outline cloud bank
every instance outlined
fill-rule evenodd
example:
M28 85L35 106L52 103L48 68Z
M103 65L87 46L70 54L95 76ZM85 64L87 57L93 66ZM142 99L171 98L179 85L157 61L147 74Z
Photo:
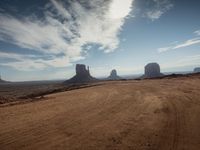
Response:
M1 65L9 66L18 69L28 70L31 69L43 69L47 67L65 67L71 65L72 62L84 59L84 54L88 50L83 47L89 44L95 44L99 45L99 49L106 53L113 52L118 46L120 41L118 37L126 18L128 17L132 9L132 4L134 0L96 0L90 1L84 0L79 2L75 1L63 1L51 0L44 8L43 17L38 17L35 15L29 16L25 16L19 19L17 17L6 14L0 13L0 40L6 42L14 44L21 48L27 49L30 51L35 51L40 54L40 58L34 57L34 58L27 55L14 54L12 53L8 55L3 54L4 58L9 58L13 56L16 60L16 62L1 63ZM43 58L42 56L49 56L48 60Z

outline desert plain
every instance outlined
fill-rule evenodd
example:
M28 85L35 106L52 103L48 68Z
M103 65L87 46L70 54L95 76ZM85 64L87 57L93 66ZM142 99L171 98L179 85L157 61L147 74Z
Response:
M143 80L111 81L93 86L72 90L59 92L46 95L40 99L33 101L22 103L18 102L11 105L9 103L2 103L0 106L0 150L48 150L52 149L59 150L200 150L200 74L195 75L178 77L174 78L153 79Z

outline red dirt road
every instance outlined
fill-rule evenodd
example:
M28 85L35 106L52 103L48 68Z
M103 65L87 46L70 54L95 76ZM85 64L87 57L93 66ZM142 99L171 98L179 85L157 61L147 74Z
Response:
M198 77L189 77L170 79L131 81L127 81L109 82L103 85L71 91L49 95L47 100L28 103L4 107L0 107L0 150L9 150L13 149L20 150L47 150L51 149L66 150L146 150L200 150L200 78Z

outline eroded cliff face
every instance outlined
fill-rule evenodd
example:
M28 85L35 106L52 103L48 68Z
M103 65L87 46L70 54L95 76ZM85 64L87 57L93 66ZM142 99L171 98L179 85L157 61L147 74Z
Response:
M97 79L91 76L89 70L89 66L86 70L86 66L83 64L76 64L76 75L70 79L64 82L65 83L84 83L97 81Z
M109 78L108 76L108 80L118 80L122 78L117 75L117 72L114 68L111 72Z
M160 67L158 63L150 63L146 65L144 69L146 70L144 71L145 73L144 72L143 78L149 78L160 77L164 75L160 72Z
M200 67L194 68L194 72L193 70L194 73L199 73L200 71Z

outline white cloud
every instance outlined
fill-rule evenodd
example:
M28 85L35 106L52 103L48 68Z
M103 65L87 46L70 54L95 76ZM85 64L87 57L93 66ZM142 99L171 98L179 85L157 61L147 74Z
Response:
M112 0L104 1L100 0L88 1L87 0L78 2L76 1L70 1L70 5L66 5L66 3L62 1L51 0L51 2L46 5L43 19L30 16L26 16L21 19L5 14L0 14L0 40L14 44L22 48L28 49L31 51L37 51L52 58L48 60L41 59L36 61L30 58L28 59L21 59L15 64L11 62L6 65L18 69L23 69L26 63L26 69L42 69L49 66L54 67L61 67L69 65L73 62L84 58L83 53L83 46L89 44L98 44L105 53L112 52L119 46L119 40L118 36L126 19L132 10L132 2L135 0L126 0L125 2L120 0ZM56 57L57 54L63 54L63 57Z
M198 36L200 36L200 30L198 30L193 33L196 34Z
M64 56L56 57L52 57L51 59L45 60L47 59L38 58L36 55L26 54L25 55L23 54L12 53L0 52L0 58L9 59L13 59L13 61L9 62L8 62L3 63L2 61L0 65L4 66L8 66L14 68L18 70L29 71L37 70L41 70L47 67L47 66L52 67L57 67L55 68L71 66L73 61L84 59L80 56L81 57L75 57L70 61L68 57Z
M110 6L109 11L109 17L115 19L120 19L125 17L128 16L132 8L132 0L113 0L113 1Z
M165 52L171 50L173 50L186 47L191 46L197 44L199 44L200 42L200 38L192 38L194 39L190 39L181 43L173 45L174 46L171 46L160 48L158 50L159 53Z
M193 38L195 39L191 39L186 41L185 42L175 46L175 47L172 48L175 49L186 47L200 43L200 38Z
M0 58L7 58L11 59L20 60L22 59L22 56L18 54L13 53L9 53L3 52L0 51Z
M161 48L158 48L158 52L161 53L172 49L172 47L165 47Z
M160 10L156 10L152 11L147 12L147 14L146 14L148 18L149 18L153 21L154 20L159 19L164 12L163 12Z
M18 70L31 71L29 70L36 69L43 69L45 68L45 64L43 64L43 63L36 60L35 61L31 60L36 56L32 55L22 55L14 53L12 53L0 52L0 58L9 59L13 59L13 61L11 62L7 62L3 63L3 61L0 65L5 66L13 67L14 68Z
M153 21L160 18L161 16L173 7L173 4L169 1L171 0L153 0L151 1L153 6L154 7L150 6L147 6L151 8L149 9L145 12L145 16Z

